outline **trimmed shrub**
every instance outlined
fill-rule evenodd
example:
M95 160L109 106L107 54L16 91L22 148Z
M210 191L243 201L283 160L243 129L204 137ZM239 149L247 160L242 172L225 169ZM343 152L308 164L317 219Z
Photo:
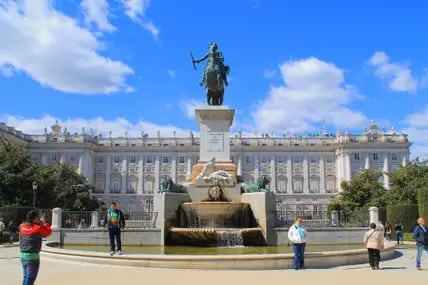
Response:
M424 217L426 220L428 217L428 188L426 187L421 187L418 191L418 201L419 213L419 217Z
M387 221L392 225L394 230L394 225L397 221L401 221L403 228L403 232L413 232L413 227L417 224L418 212L418 205L388 205L387 208L387 213L386 217L387 217L386 221Z

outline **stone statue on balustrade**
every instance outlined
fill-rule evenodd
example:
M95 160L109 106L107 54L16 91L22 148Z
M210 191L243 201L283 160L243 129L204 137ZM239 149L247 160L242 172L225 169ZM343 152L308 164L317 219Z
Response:
M209 43L209 50L206 55L199 59L194 59L192 53L191 55L194 68L196 70L196 64L206 60L208 60L205 68L203 74L200 84L201 86L205 86L206 90L207 101L208 105L223 105L224 87L228 86L227 75L230 71L230 67L225 65L224 64L224 58L222 52L218 51L218 45L214 42Z
M163 179L162 179L160 183L160 188L159 193L167 192L172 193L185 193L186 191L185 187L183 185L174 183L170 177L168 177Z
M248 184L244 186L244 191L245 193L260 192L270 192L270 190L267 185L270 183L270 179L267 175L263 175L258 178L257 178L256 182L253 182Z

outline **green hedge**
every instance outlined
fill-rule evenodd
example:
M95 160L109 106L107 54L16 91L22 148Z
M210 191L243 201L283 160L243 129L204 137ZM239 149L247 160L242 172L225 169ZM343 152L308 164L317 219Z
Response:
M394 231L394 224L399 221L401 221L403 228L403 232L413 232L413 228L417 223L417 219L419 215L418 212L418 205L393 205L395 206L389 205L391 206L387 206L387 220L392 226Z
M428 217L428 188L426 187L421 187L418 191L418 199L419 213L419 217L424 217L426 220Z

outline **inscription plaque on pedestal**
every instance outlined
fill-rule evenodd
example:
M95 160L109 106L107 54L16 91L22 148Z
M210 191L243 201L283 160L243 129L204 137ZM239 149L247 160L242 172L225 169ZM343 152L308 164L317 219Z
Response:
M207 150L205 151L212 152L222 152L224 149L224 141L223 132L214 132L208 131L207 134Z

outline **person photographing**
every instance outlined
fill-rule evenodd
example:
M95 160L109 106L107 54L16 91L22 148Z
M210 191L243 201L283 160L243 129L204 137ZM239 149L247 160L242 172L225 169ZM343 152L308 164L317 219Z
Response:
M32 285L36 280L40 265L40 253L42 245L42 238L49 236L53 233L50 226L45 220L44 215L40 218L37 210L31 210L26 215L26 221L19 226L20 240L20 254L23 273L23 285Z

